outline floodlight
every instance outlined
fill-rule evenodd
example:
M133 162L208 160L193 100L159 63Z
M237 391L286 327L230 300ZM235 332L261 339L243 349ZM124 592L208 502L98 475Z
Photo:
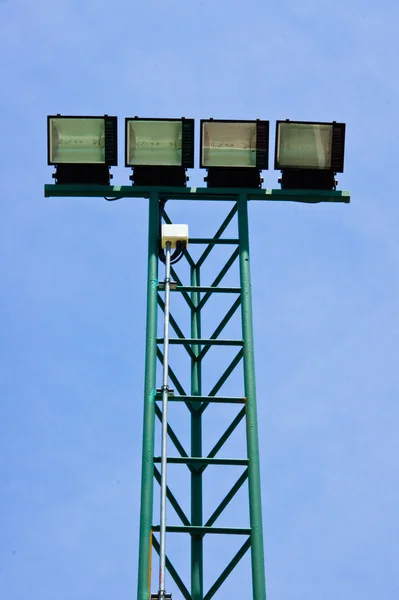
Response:
M135 185L173 185L180 186L186 184L186 169L194 167L194 119L182 119L136 118L126 118L125 153L125 165L133 167L133 173L131 177Z
M275 163L275 169L282 169L282 188L311 189L335 189L335 173L343 172L344 162L345 123L305 122L290 121L277 121L276 130Z
M68 183L75 184L100 184L109 185L110 176L109 167L117 164L117 117L104 116L98 117L64 116L48 116L48 164L57 166L54 176L58 184Z
M251 121L231 120L210 120L201 120L201 134L200 167L208 169L207 181L208 187L241 187L258 188L261 184L260 171L268 168L269 121L256 120Z

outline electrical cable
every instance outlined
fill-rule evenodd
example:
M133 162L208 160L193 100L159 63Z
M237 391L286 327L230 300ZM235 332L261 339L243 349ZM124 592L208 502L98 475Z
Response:
M183 257L186 251L187 245L185 241L178 241L176 244L176 249L172 257L171 258L171 264L175 264L180 261Z

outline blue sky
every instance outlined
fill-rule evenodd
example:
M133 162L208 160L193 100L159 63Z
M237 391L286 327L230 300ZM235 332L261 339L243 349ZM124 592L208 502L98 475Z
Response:
M393 2L315 1L271 3L229 0L118 2L0 0L0 41L2 73L0 167L2 175L1 272L0 421L3 425L0 443L0 594L6 599L83 600L135 597L136 591L140 480L145 300L147 208L146 200L124 200L110 204L100 199L44 199L43 184L53 182L46 158L46 114L114 114L120 118L120 161L122 165L122 123L124 116L216 118L269 118L273 137L275 119L334 120L347 122L346 170L339 177L339 188L352 191L351 205L252 204L250 208L254 313L267 588L270 600L397 598L399 593L398 363L399 331L397 160L398 51L397 32L399 9ZM177 206L172 217L187 223L196 236L218 227L226 206ZM219 593L249 594L249 580L237 575ZM208 571L223 566L218 548L207 550ZM128 184L128 171L121 166L113 169L115 184ZM266 187L277 187L278 172L264 172ZM190 183L200 186L204 175L197 167L190 175ZM247 511L244 496L236 510ZM179 558L179 546L169 544Z

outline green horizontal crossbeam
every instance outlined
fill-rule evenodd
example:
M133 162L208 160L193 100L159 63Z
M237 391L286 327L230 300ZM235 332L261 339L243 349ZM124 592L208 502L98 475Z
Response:
M171 464L179 464L196 465L200 466L205 465L225 465L244 466L248 466L248 459L223 458L203 457L168 457L167 462ZM161 463L161 456L157 457L154 457L154 463Z
M174 509L184 525L189 526L190 522L174 495L170 489L168 485L166 488L166 495L171 505ZM158 469L154 466L154 477L161 486L161 474ZM210 526L213 523L209 523Z
M217 339L220 334L229 322L237 310L241 303L241 298L242 297L238 296L231 307L222 320L216 328L210 337L211 341ZM201 351L198 357L199 360L202 360L210 348L210 345L206 345Z
M171 292L185 292L220 293L241 293L241 287L232 287L210 286L182 286L178 285L175 287L171 287ZM159 289L163 289L163 288L159 286L158 285Z
M251 545L251 538L248 538L218 578L212 586L204 597L204 600L210 600L221 586L238 563L245 554Z
M151 194L157 194L162 199L185 200L231 200L236 201L240 195L245 195L248 200L273 201L288 201L309 203L332 202L350 203L350 193L346 191L312 190L253 189L237 188L200 188L140 186L113 186L91 185L69 185L49 184L44 186L44 197L97 197L117 199L126 198L149 198Z
M212 238L189 238L189 245L192 244L210 244L212 245L217 244L232 245L237 244L239 243L239 239L233 238L222 238L218 239Z
M182 290L182 294L188 305L191 310L194 310L194 306L190 297L188 293ZM172 265L171 268L171 274L173 278L177 285L181 286L183 285L178 275L174 269ZM159 283L158 286L158 290L164 289L164 284ZM170 286L173 287L175 286Z
M222 513L227 506L231 501L248 478L248 469L246 469L239 478L214 511L205 524L205 526L212 526L213 524Z
M169 344L174 345L182 345L186 346L195 345L200 346L204 345L235 346L243 346L244 342L243 340L225 339L207 339L181 338L169 338ZM164 338L157 338L157 344L164 344Z
M166 526L166 533L188 533L192 535L221 534L219 535L251 535L251 528L240 528L218 527L196 526ZM160 532L160 527L160 525L153 526L153 532Z
M180 455L180 456L184 457L188 457L188 455L180 441L169 423L167 425L167 432L169 437L173 443ZM155 414L158 418L161 423L162 421L162 413L161 408L157 405L154 406Z
M230 269L239 255L239 248L237 247L232 254L218 275L212 283L210 287L212 291L217 287ZM198 311L202 308L210 297L212 292L208 291L201 299L198 306Z
M178 391L180 395L185 395L185 392L178 378L171 367L169 365L169 376L174 385ZM163 364L163 354L160 348L157 348L157 357L161 364Z
M184 396L176 395L172 395L174 396L169 396L168 401L201 403L203 402L210 403L216 403L239 404L245 404L245 397L214 396L204 396L182 395ZM162 395L157 393L155 400L161 401Z
M214 458L219 451L223 446L235 430L239 424L245 416L245 407L243 407L226 430L212 449L208 454L207 458ZM202 468L204 471L207 465L205 464Z
M243 356L243 348L241 348L230 364L216 383L213 387L209 393L209 396L215 396L230 376L240 362ZM202 414L207 407L209 402L204 402L199 409L199 413Z

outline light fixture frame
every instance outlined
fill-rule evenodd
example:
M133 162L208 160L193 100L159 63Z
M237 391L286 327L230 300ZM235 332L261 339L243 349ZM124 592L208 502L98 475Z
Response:
M139 168L164 169L169 168L183 169L194 168L194 158L195 120L190 118L180 117L182 118L144 118L136 116L134 117L125 117L125 166L134 169ZM128 152L128 123L132 121L163 122L182 122L182 158L181 165L155 165L151 164L145 165L135 165L127 162ZM185 124L187 128L185 133Z
M209 118L209 119L200 119L200 168L211 169L229 169L233 170L238 169L244 169L248 170L252 169L263 170L267 170L269 161L269 144L270 122L265 120L257 119L253 120L249 119L217 119ZM203 124L208 122L219 123L244 123L256 124L256 164L253 166L207 166L203 164L202 159L203 137ZM266 138L262 147L258 146L258 143L262 138ZM264 127L264 132L260 131L262 126Z
M346 123L333 121L328 122L314 121L294 121L288 119L284 120L276 120L276 126L275 145L274 166L275 170L288 171L288 170L303 171L330 171L334 173L343 172L344 168L345 139L346 131ZM288 167L279 165L278 160L279 124L322 125L328 125L332 126L331 156L331 166L328 168L306 167Z
M56 166L61 165L64 167L77 165L82 166L87 165L91 166L95 165L100 166L117 166L118 162L118 145L117 116L102 115L98 116L66 115L56 114L56 115L47 115L47 155L48 165ZM76 163L72 162L68 163L63 163L55 162L50 160L50 119L63 119L67 120L71 119L100 120L104 120L105 136L105 146L104 151L105 157L104 162L88 163ZM108 122L110 131L107 138L107 122Z

